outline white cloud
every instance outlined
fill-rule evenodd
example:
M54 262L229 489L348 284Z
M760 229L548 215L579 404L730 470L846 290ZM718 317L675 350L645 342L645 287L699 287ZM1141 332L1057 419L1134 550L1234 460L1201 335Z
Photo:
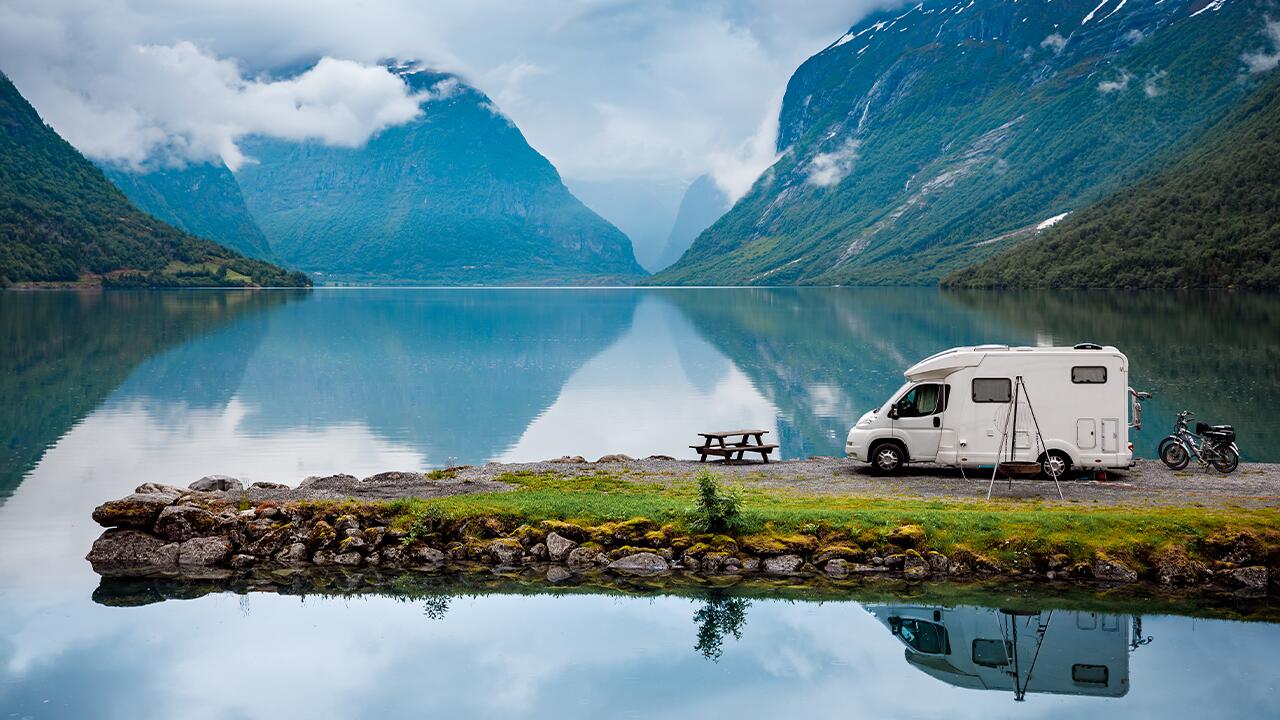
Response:
M1133 76L1129 71L1122 68L1119 71L1118 79L1103 81L1098 84L1098 90L1105 94L1121 91L1126 89Z
M1272 45L1272 50L1268 52L1264 50L1254 53L1245 53L1241 58L1248 68L1250 73L1256 73L1269 71L1280 65L1280 21L1273 21L1268 18L1262 31Z
M1042 40L1040 44L1040 48L1052 48L1055 53L1060 53L1065 47L1067 43L1067 39L1060 34L1055 32L1049 35Z
M828 187L839 183L849 174L858 156L858 150L861 143L853 138L845 140L836 150L817 154L808 162L806 182L819 187Z
M1164 70L1158 70L1151 73L1145 80L1143 84L1143 90L1146 96L1150 98L1154 98L1164 94L1165 89L1162 85L1163 80L1169 74Z
M385 109L403 108L393 96L382 106L339 107L312 103L303 114L287 109L286 86L275 87L263 72L306 67L323 56L370 68L386 57L417 58L441 69L457 72L493 97L496 104L567 177L690 178L712 169L722 187L744 190L774 155L773 136L757 143L763 122L795 68L872 9L901 4L901 0L809 0L785 4L755 0L712 0L691 4L676 0L558 0L515 4L501 0L385 0L375 3L348 3L335 0L222 0L218 2L131 0L7 0L0 5L0 66L53 124L89 149L135 163L150 149L176 145L181 152L222 153L232 147L247 114L257 132L265 116L278 121L286 134L310 133L325 113L342 127L329 142L348 142L355 128L366 133L388 119ZM140 47L180 48L185 41L198 50L189 70L212 87L175 77L157 85L155 58L136 58ZM250 100L280 104L247 106ZM214 106L232 103L226 113Z

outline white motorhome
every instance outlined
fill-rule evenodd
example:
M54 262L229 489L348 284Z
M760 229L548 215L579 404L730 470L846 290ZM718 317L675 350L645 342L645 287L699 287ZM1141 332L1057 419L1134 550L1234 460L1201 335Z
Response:
M1142 393L1135 393L1128 385L1129 364L1125 355L1115 348L1083 343L1074 347L1015 347L992 345L953 348L924 359L904 372L907 382L881 406L863 415L849 432L846 443L846 456L871 464L874 472L895 473L907 462L932 462L955 467L991 467L1004 462L1039 463L1045 473L1056 479L1074 466L1086 469L1121 469L1133 465L1133 447L1129 440L1129 427L1140 427Z
M971 689L1012 691L1016 699L1022 700L1027 693L1039 693L1115 697L1125 696L1129 689L1129 658L1132 628L1130 616L1058 610L1031 613L978 607L904 606L868 606L868 610L903 643L907 662L927 674L954 686Z

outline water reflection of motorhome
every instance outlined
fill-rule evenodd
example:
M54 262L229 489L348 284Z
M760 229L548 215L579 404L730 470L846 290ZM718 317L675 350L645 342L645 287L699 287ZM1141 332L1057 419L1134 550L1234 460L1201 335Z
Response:
M867 608L905 645L905 660L915 668L949 684L964 688L1013 691L1016 700L1023 700L1027 692L1114 697L1124 696L1129 688L1129 650L1150 640L1141 638L1140 620L1129 616L1065 610L1017 611L978 607L958 607L887 605Z

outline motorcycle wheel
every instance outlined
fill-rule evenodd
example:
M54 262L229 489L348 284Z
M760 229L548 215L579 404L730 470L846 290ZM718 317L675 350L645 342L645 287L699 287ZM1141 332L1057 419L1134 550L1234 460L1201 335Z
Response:
M1179 443L1178 438L1170 434L1161 440L1158 446L1157 453L1157 457L1162 457L1166 447L1170 444Z
M1179 442L1172 442L1161 447L1160 458L1163 463L1171 469L1176 470L1180 470L1184 468L1188 465L1190 458L1190 454L1184 446Z
M1215 469L1224 474L1233 472L1238 466L1240 458L1238 452L1234 449L1228 446L1220 449L1216 452L1211 462Z

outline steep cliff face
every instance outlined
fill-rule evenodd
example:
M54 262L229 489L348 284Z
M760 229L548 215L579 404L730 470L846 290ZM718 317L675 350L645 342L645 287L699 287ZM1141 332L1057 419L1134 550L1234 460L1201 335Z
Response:
M266 238L248 211L240 188L231 172L221 161L200 163L189 163L179 167L161 167L138 170L100 163L103 172L136 206L155 217L194 235L212 240L248 256L264 259L272 259Z
M701 235L680 261L656 279L672 283L801 284L930 284L946 273L996 253L1044 221L1081 206L1152 170L1217 120L1256 83L1241 56L1258 48L1269 5L1263 0L1061 0L1053 3L991 0L925 1L868 17L800 67L790 81L780 116L779 160L727 214Z
M384 130L359 149L266 140L247 141L244 148L254 160L237 173L249 207L278 256L325 279L376 282L464 285L624 282L644 274L625 235L583 205L566 189L553 165L527 144L522 134L484 94L450 75L404 66L397 71L415 92L423 93L422 115L410 123Z

